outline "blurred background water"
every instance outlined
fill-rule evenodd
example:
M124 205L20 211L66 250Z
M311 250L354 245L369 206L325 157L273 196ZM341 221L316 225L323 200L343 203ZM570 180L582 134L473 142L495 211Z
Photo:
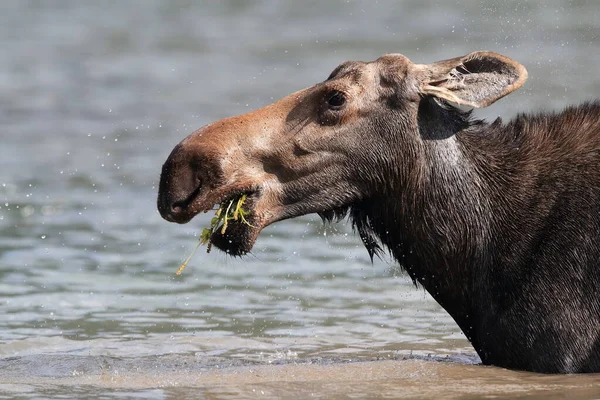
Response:
M481 50L501 52L526 65L530 77L524 88L476 115L487 118L510 117L521 111L553 110L596 97L600 90L600 8L595 1L230 1L8 1L0 3L0 324L0 357L58 354L140 357L177 353L233 359L258 360L339 356L352 357L398 354L475 354L452 320L422 289L416 289L390 258L371 262L358 238L345 223L325 227L315 215L282 222L263 230L251 256L236 260L216 251L204 255L200 250L180 278L172 275L194 246L210 215L203 215L184 226L164 222L154 207L160 168L173 146L190 132L214 120L258 108L292 92L325 79L344 60L372 60L385 53L399 52L422 64Z

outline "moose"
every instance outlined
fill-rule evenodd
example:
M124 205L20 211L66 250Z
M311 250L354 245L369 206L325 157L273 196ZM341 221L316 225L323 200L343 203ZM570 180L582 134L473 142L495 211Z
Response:
M214 231L210 240L216 247L236 257L250 252L262 228L278 221L316 212L326 221L349 218L371 257L387 249L416 284L422 286L453 318L486 365L545 373L600 372L600 102L589 102L554 113L520 114L506 124L499 118L490 123L473 117L472 108L485 107L521 87L527 79L526 67L503 55L491 52L473 52L462 57L426 64L417 64L400 54L387 54L371 62L343 62L324 81L257 110L211 123L185 137L172 151L162 168L157 203L161 216L171 222L184 223L219 204L245 195L249 223L232 222L226 232Z

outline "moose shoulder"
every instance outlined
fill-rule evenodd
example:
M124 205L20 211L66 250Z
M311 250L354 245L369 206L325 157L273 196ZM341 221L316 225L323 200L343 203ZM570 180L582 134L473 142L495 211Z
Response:
M476 121L450 103L474 107L485 107L522 86L528 76L524 67L510 58L490 52L475 52L462 57L426 65L415 64L400 54L385 55L372 62L345 62L334 70L326 81L290 95L259 110L218 121L195 131L175 147L163 167L158 198L159 211L166 220L184 223L217 204L247 194L250 224L231 223L226 233L214 232L211 239L215 246L235 256L249 253L261 229L274 222L309 213L318 213L325 219L349 217L372 256L386 246L415 282L423 286L454 318L486 365L550 373L600 372L600 104L589 103L554 114L520 115L508 123Z

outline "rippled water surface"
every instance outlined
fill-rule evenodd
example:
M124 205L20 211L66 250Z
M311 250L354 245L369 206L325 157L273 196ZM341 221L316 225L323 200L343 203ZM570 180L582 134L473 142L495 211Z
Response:
M333 68L346 59L371 60L384 53L399 52L418 62L430 62L482 49L505 53L526 65L531 76L525 88L478 114L486 118L509 117L523 110L559 109L567 104L595 98L600 91L600 8L595 1L536 2L332 1L324 2L272 1L140 1L112 1L4 2L0 4L0 309L0 378L5 374L4 392L30 398L58 396L184 398L200 392L182 389L176 392L141 384L131 389L99 385L79 377L105 363L129 371L151 369L167 357L191 357L197 368L244 363L303 362L312 358L337 360L434 356L458 361L453 369L431 372L449 378L491 370L469 364L476 362L474 352L453 321L423 290L415 287L390 259L370 261L366 251L346 223L325 227L315 215L282 222L263 230L252 254L239 260L218 252L198 253L180 278L172 274L192 249L210 216L202 215L186 226L163 221L154 207L160 168L173 146L194 129L219 118L248 111L326 78ZM44 377L72 376L65 386L37 385ZM516 375L497 369L498 378L528 383L531 375ZM241 395L227 390L210 394L219 397ZM301 384L295 392L268 392L275 396L304 392ZM22 382L12 377L8 371L21 371ZM600 396L599 388L583 394Z

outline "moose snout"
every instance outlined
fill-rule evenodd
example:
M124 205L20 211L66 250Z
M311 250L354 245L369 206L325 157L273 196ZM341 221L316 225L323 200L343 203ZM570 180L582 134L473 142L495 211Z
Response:
M189 221L194 215L191 209L191 205L198 196L203 186L203 169L198 166L196 162L174 151L162 167L157 203L157 207L161 216L166 220L170 222L185 223Z

